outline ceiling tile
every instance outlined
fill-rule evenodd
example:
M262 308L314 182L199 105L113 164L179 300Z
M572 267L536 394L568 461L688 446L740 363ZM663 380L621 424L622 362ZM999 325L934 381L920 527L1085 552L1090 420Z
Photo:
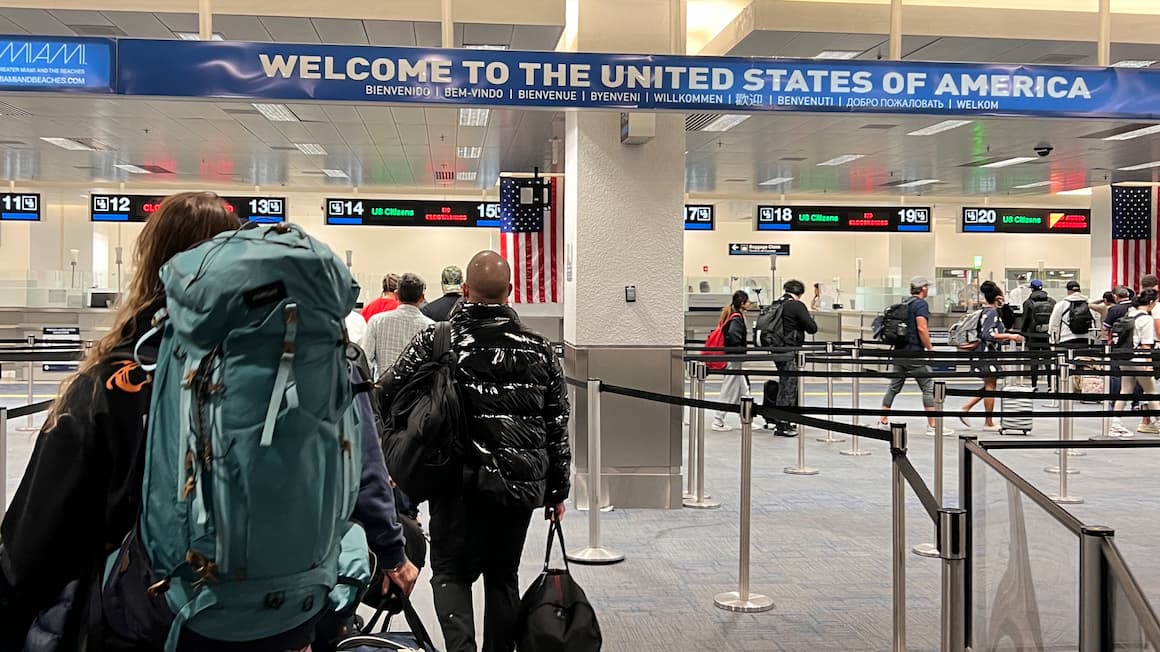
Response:
M214 31L222 34L225 39L264 42L268 42L274 39L257 16L243 15L215 15L213 22Z
M431 22L415 22L414 26L416 45L420 47L425 47L436 48L441 47L442 39L440 23Z
M321 105L324 112L330 122L337 123L361 123L362 119L357 110L354 106L334 104Z
M276 42L297 43L319 43L320 39L310 19L306 18L279 16L263 16L259 19Z
M108 11L103 14L110 22L131 37L138 38L151 38L168 39L174 37L173 33L159 20L155 14L146 12L134 12Z
M199 32L198 17L196 13L157 13L156 16L164 25L174 32Z
M392 114L394 115L395 121L398 125L426 125L425 116L422 108L396 106L391 108Z
M416 46L414 24L410 21L381 21L369 20L363 22L370 44L388 46Z
M59 21L66 25L111 25L112 23L99 11L71 10L50 10L49 13Z
M47 11L39 9L6 8L0 11L0 15L15 24L28 33L39 35L74 35L73 31Z
M509 45L512 39L513 31L513 25L468 23L458 23L463 27L462 40L463 45Z
M514 25L510 48L514 50L527 50L554 51L563 31L563 26L547 25Z
M314 28L323 43L336 44L348 44L363 45L368 43L368 37L361 20L342 19L312 18Z

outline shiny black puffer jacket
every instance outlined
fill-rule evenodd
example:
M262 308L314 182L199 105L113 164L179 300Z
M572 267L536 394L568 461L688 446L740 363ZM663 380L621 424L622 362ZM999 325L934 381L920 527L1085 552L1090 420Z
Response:
M507 507L527 509L564 502L570 491L569 471L571 458L567 430L569 407L563 375L550 342L523 326L510 306L465 303L451 318L453 351L457 354L457 381L468 419L468 465L478 467L478 476L487 478L476 487ZM383 401L389 401L392 387L401 387L432 354L434 325L416 335L387 376L392 376L391 387L384 387Z

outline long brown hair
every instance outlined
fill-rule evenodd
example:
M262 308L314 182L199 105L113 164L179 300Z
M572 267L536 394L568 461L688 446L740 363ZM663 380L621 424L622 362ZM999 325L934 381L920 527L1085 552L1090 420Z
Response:
M164 290L160 277L160 270L163 264L175 255L211 238L219 233L239 228L240 220L227 209L223 200L213 192L183 192L166 197L156 212L150 216L137 240L134 258L135 272L126 294L121 300L112 326L107 334L96 342L76 373L62 383L58 398L47 420L50 428L60 415L59 409L68 401L63 400L75 378L88 372L101 363L123 342L139 335L136 331L144 312L164 299Z

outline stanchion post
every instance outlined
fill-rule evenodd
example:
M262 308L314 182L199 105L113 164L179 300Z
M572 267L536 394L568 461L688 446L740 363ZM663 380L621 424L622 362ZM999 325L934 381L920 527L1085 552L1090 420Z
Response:
M1044 468L1045 472L1051 474L1079 474L1079 469L1069 468L1067 461L1068 454L1066 449L1061 448L1057 451L1060 463ZM1070 391L1069 359L1075 353L1070 349L1065 356L1061 354L1060 375L1060 387ZM1058 421L1059 436L1060 440L1071 440L1072 422L1070 418L1060 417ZM1063 400L1058 403L1062 411L1070 411L1072 403L1070 400ZM1060 481L1060 497L1067 497L1066 481ZM1061 502L1067 504L1075 504L1066 500Z
M588 457L588 498L589 544L586 548L567 555L568 560L578 564L599 565L615 564L624 560L624 555L601 546L600 533L602 468L601 445L601 381L596 379L587 379Z
M807 467L805 457L805 444L806 436L804 424L798 424L798 454L796 467L786 467L783 473L794 475L816 475L820 472L814 468ZM805 406L804 377L799 377L798 392L798 406ZM799 356L799 370L805 370L805 356L803 352Z
M943 443L944 419L941 414L945 407L946 386L945 381L935 381L934 386L934 394L935 408L939 415L935 417L934 466L934 496L939 506L943 506L944 486L944 448ZM938 525L936 523L935 534L935 544L929 543L918 544L911 550L915 555L931 558L940 558L940 550L937 544L939 537Z
M1079 649L1084 652L1113 649L1112 627L1115 620L1112 594L1112 579L1103 554L1103 540L1114 537L1114 530L1101 526L1083 526L1081 533L1079 604L1080 619L1079 628Z
M1075 350L1070 348L1067 352L1067 364L1069 380L1067 391L1071 393L1072 389L1070 381L1071 372L1076 368L1075 357ZM1067 440L1072 440L1074 437L1073 420L1070 416L1065 418L1065 431ZM1072 457L1081 457L1087 455L1083 451L1076 449L1067 449L1066 454ZM1065 402L1066 407L1066 411L1071 412L1074 402L1070 399Z
M696 419L696 449L695 453L696 461L696 474L695 493L691 498L682 502L684 507L696 509L715 509L721 506L719 502L713 501L705 491L705 421L702 408L698 408ZM696 382L695 386L696 400L705 401L705 383L707 375L707 365L703 362L697 361L695 365Z
M8 409L5 407L0 407L0 521L6 513L7 499L7 470L8 448Z
M1113 362L1111 358L1112 350L1111 344L1105 344L1104 348L1105 358L1108 362L1106 373L1103 377L1103 383L1102 390L1105 395L1110 395L1110 383L1113 371ZM1110 418L1106 413L1114 408L1115 402L1112 400L1103 400L1102 404L1105 414L1101 420L1101 432L1098 439L1109 439Z
M938 546L942 563L941 592L941 652L963 652L966 644L965 623L966 577L966 561L967 551L965 546L967 525L966 512L962 509L944 509L938 511Z
M862 339L855 340L855 346L851 353L852 365L851 392L851 407L856 410L860 407L860 374L862 367L858 362L860 355L860 349L862 345ZM860 438L854 434L851 438L851 448L839 452L843 455L854 456L865 456L870 455L872 451L860 449ZM859 425L859 416L855 413L851 419L852 425Z
M34 361L30 359L27 363L26 371L27 375L27 404L30 405L34 402ZM34 426L34 414L29 414L26 419L26 423L24 427L18 428L18 430L27 432L38 430ZM26 341L31 355L36 343L35 335L27 335Z
M739 572L738 591L721 593L716 596L714 602L717 607L727 611L749 613L769 611L774 607L773 601L767 596L750 592L750 563L752 447L753 397L742 397L740 405L741 429L741 468L739 540Z
M695 496L695 490L696 438L695 434L696 428L694 419L701 420L702 414L699 408L685 408L689 414L689 426L686 430L688 445L686 469L687 477L687 487L682 499L686 500ZM697 395L696 384L696 361L686 361L686 376L689 381L689 396L695 399Z
M827 408L832 411L834 404L834 388L833 377L830 375L832 371L832 357L834 353L834 343L831 341L826 342L826 359L825 370L827 374L826 382L827 388ZM831 431L827 430L824 437L817 438L817 441L825 443L837 443L844 442L846 438L840 437L835 437Z
M972 648L972 602L973 588L972 584L973 570L973 456L967 448L968 443L977 442L977 437L973 435L963 435L959 441L959 482L958 505L964 511L965 527L963 532L964 568L963 615L964 647L968 649Z
M905 567L906 558L905 547L906 536L905 515L905 477L897 464L892 464L892 587L893 609L892 648L893 652L906 652L906 588ZM890 425L892 457L897 453L905 455L907 447L906 425L899 422Z
M1067 366L1061 362L1065 359L1062 352L1057 351L1054 357L1058 365L1057 388L1057 392L1063 392L1065 378L1062 377L1066 372L1065 367ZM1059 403L1053 396L1045 405L1045 407L1052 408L1059 408Z

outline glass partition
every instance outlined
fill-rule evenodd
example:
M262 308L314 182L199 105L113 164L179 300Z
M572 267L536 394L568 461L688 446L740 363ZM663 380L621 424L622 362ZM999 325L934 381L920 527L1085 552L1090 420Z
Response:
M1079 537L1027 497L1019 488L978 456L972 458L972 534L973 560L971 629L973 650L1076 650L1079 646Z
M1160 648L1160 628L1157 624L1157 616L1151 608L1119 552L1113 539L1105 538L1100 544L1108 571L1111 615L1111 640L1107 642L1112 650L1121 650L1147 652L1158 652Z

